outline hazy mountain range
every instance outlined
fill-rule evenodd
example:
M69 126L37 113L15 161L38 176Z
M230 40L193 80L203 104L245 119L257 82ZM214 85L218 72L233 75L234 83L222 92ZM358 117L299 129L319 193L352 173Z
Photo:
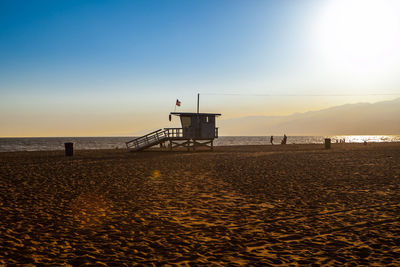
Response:
M258 135L283 135L283 133L291 135L371 135L400 134L400 98L394 100L374 103L372 104L368 103L348 104L334 107L318 111L314 111L303 113L297 113L287 116L257 116L219 120L218 125L220 129L220 135L238 135L243 136Z

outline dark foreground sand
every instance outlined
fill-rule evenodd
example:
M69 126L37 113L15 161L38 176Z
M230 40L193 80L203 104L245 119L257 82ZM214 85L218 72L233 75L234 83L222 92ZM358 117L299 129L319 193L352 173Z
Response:
M124 150L78 151L73 158L64 157L63 152L42 152L0 153L0 265L24 264L39 265L79 265L91 264L115 266L128 265L246 265L344 265L400 265L400 144L334 145L331 150L324 150L322 145L252 146L218 148L213 152L155 152L129 153Z

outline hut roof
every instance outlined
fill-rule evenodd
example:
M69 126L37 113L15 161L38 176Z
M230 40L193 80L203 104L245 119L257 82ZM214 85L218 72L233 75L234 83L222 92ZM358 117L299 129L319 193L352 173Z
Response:
M169 114L180 116L221 116L221 114L217 113L199 113L183 112L172 112Z

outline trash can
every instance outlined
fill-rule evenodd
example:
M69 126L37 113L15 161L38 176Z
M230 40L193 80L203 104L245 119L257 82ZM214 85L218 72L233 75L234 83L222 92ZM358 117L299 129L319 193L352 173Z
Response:
M71 142L66 142L68 143L64 143L65 147L65 155L68 156L73 156L73 143Z
M325 138L325 149L330 149L331 147L331 139L329 138Z

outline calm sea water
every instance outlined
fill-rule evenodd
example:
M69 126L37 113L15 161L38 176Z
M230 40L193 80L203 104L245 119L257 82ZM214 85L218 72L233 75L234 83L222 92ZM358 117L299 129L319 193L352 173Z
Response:
M64 150L64 142L73 142L75 149L106 149L125 148L125 142L133 139L133 137L50 137L44 138L0 138L0 152L13 151L32 151L55 150ZM287 144L318 144L323 143L325 138L331 138L333 143L334 142L344 139L347 143L363 143L364 141L371 142L400 142L400 135L383 135L363 136L350 135L346 136L288 136ZM270 145L270 136L222 136L215 140L214 145L219 146L250 145ZM274 136L274 143L279 144L282 139L282 136Z

